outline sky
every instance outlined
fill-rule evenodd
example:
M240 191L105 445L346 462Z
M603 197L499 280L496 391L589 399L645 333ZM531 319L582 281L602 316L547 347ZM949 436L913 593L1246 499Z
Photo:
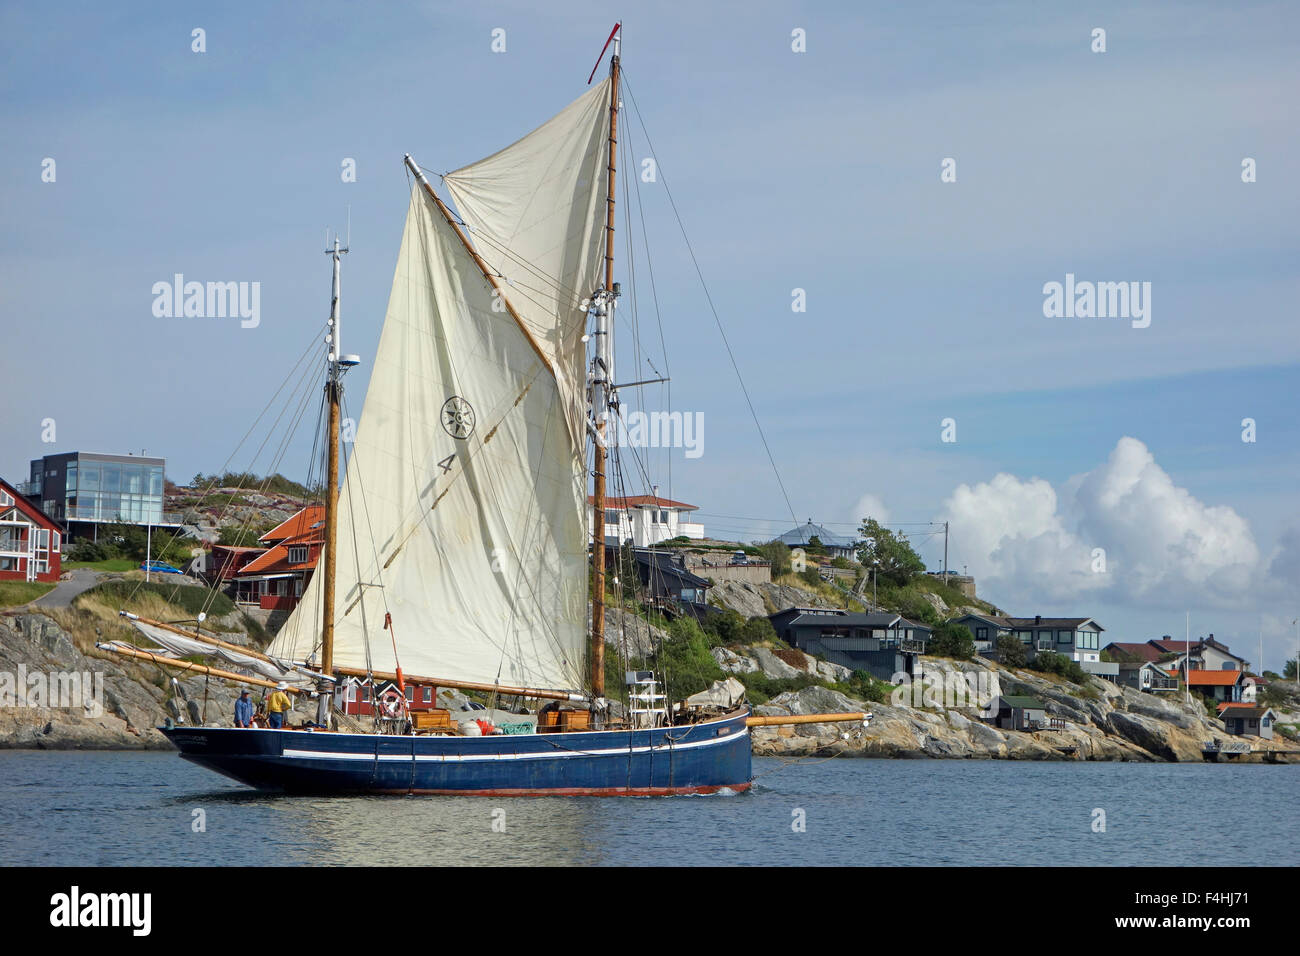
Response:
M654 182L633 180L638 215L621 253L620 378L670 375L672 384L639 390L642 405L704 417L700 449L643 449L650 483L694 505L710 535L756 541L810 518L846 534L869 514L908 533L932 569L942 566L942 539L927 522L949 522L949 566L975 574L980 595L1014 614L1095 617L1117 641L1210 631L1273 670L1296 648L1300 585L1298 280L1300 11L1288 4L665 3L631 11L600 3L485 3L125 4L0 4L0 209L0 285L7 398L0 422L0 475L21 481L30 458L67 450L164 455L173 481L229 467L307 475L314 405L287 443L241 440L300 358L321 337L330 299L326 230L344 232L343 309L346 350L363 356L349 387L358 409L388 296L408 196L403 153L435 172L455 169L504 147L579 96L614 21L624 22L623 160L657 164ZM180 272L187 280L260 283L259 319L158 317L153 287ZM1047 316L1046 285L1075 281L1138 283L1146 319Z

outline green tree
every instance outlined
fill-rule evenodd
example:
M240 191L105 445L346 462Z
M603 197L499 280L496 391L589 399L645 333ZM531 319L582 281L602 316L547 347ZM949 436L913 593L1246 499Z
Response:
M1291 659L1286 661L1284 667L1283 676L1285 679L1293 681L1297 679L1297 659Z
M789 547L782 542L775 540L756 547L762 557L771 563L771 577L775 579L791 572L790 551Z
M952 622L941 622L935 629L929 647L929 652L935 655L960 660L971 660L975 655L975 645L973 636L968 627Z
M228 526L221 528L218 544L237 547L258 547L258 540L266 531L270 530L270 526Z
M1020 640L1012 635L1001 635L997 641L998 661L1006 667L1024 667L1027 662L1025 646Z
M924 564L904 536L882 527L875 519L865 518L858 533L862 541L858 551L860 562L867 567L876 567L880 578L901 586L908 584L916 575L924 572Z

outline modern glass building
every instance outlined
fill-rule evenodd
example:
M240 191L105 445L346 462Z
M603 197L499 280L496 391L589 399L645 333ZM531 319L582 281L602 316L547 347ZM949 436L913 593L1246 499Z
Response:
M23 494L38 504L47 515L68 527L70 537L94 535L99 524L124 523L143 525L175 525L174 516L163 512L165 458L73 452L31 460L30 480L21 487Z

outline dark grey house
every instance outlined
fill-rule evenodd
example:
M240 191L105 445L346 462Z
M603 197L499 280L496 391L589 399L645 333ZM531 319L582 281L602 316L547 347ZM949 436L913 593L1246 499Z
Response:
M863 670L880 680L891 681L896 674L916 675L917 658L924 653L931 634L930 627L892 612L854 613L838 609L795 607L768 616L776 633L791 646L854 670Z
M992 655L996 648L998 638L1009 634L1025 645L1028 658L1032 660L1040 652L1059 653L1079 663L1085 672L1113 680L1118 678L1118 665L1100 660L1102 627L1090 618L1053 618L1037 615L1033 618L971 614L956 619L955 623L967 625L975 639L977 650Z
M633 554L639 579L650 603L670 612L679 609L692 614L698 618L708 613L707 600L707 590L711 586L708 580L686 570L683 559L677 552L661 551L650 549L634 549ZM618 553L614 551L610 559Z
M1051 729L1055 726L1063 726L1063 722L1058 719L1048 718L1044 702L1032 696L1012 695L1001 695L997 701L997 714L993 721L998 728L1025 731Z

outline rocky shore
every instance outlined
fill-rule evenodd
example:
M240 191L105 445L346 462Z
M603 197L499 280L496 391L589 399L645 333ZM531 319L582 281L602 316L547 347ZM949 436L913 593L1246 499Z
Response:
M1085 688L1030 671L1008 670L986 661L963 662L926 658L924 683L954 687L957 681L994 688L994 693L1035 696L1045 703L1048 716L1061 718L1064 729L1029 732L999 729L984 719L978 706L906 706L858 701L827 687L814 686L785 693L754 709L757 714L776 715L862 710L873 714L868 728L852 724L810 724L752 729L755 756L831 756L860 757L1205 762L1206 742L1237 742L1246 739L1270 752L1233 756L1232 762L1300 762L1300 746L1280 738L1270 741L1229 736L1220 720L1209 718L1201 704L1165 699L1092 678Z
M842 723L753 728L754 755L1055 760L1203 761L1206 741L1236 741L1197 704L1159 698L1092 679L1085 688L1030 671L1008 670L986 661L962 662L925 658L926 679L938 688L962 682L1001 693L1034 695L1045 702L1049 716L1062 718L1065 729L1028 733L995 728L982 718L977 702L946 708L910 698L902 705L862 702L823 685L784 693L754 708L759 715L800 714L863 710L874 714L868 727ZM93 653L87 637L75 637L47 614L21 611L0 614L0 749L167 749L171 746L155 728L167 718L228 723L235 695L227 682L196 677L174 680L160 668L111 660ZM713 652L724 672L738 674L760 671L777 679L803 674L826 683L842 682L849 674L837 665L767 647L714 648ZM1232 757L1232 761L1300 760L1300 747L1280 739L1269 743L1275 752ZM55 697L55 684L77 674L84 705L72 706ZM652 641L659 635L638 633L639 639ZM18 700L20 677L28 689ZM28 675L44 675L32 686ZM44 680L40 694L31 691Z

